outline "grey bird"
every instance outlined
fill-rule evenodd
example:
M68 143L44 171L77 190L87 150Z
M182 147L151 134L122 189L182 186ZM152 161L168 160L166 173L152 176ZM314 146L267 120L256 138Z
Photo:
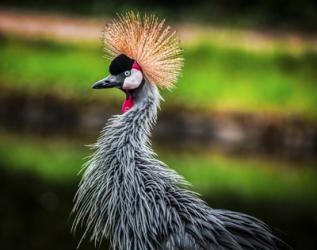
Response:
M157 158L151 147L150 139L151 131L157 119L157 111L162 100L157 86L166 86L166 81L172 83L175 79L173 72L179 73L182 62L178 56L180 52L173 35L168 34L155 16L143 16L131 13L121 16L105 29L105 42L108 46L108 54L113 56L109 69L111 75L93 84L94 89L117 88L124 92L126 96L122 109L122 114L113 116L107 123L93 148L94 152L87 164L75 198L74 212L75 216L73 228L84 227L83 239L89 235L90 240L98 244L104 239L108 239L112 249L128 250L165 249L171 250L184 249L257 249L261 250L288 249L289 247L274 235L266 224L250 215L226 210L210 208L196 193L186 189L187 182L180 176ZM156 73L158 69L167 75L161 77ZM148 60L152 56L157 56L155 62ZM169 55L159 58L164 52ZM142 46L142 51L134 47ZM136 33L139 37L133 41ZM147 51L156 51L153 55ZM120 29L124 29L120 35ZM163 43L164 47L158 47Z

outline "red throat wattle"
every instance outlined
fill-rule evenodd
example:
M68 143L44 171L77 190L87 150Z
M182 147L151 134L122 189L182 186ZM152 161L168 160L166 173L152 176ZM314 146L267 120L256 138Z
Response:
M131 95L129 95L124 101L122 107L122 113L124 113L131 109L133 107L134 103L134 101ZM140 65L135 61L134 60L132 67L132 69L135 69L141 71L142 69Z
M134 103L134 101L132 97L133 96L128 96L123 103L122 108L122 113L124 113L133 107Z

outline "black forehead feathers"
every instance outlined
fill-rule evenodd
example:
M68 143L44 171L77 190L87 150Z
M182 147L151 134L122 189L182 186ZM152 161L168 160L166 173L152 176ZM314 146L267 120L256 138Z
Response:
M120 54L120 55L113 59L109 67L109 72L113 75L117 75L127 70L131 70L134 60L123 54Z

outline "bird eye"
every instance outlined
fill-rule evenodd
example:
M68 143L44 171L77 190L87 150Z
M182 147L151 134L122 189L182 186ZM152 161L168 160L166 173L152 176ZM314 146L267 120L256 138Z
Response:
M131 71L128 70L124 72L124 75L127 77L131 75Z

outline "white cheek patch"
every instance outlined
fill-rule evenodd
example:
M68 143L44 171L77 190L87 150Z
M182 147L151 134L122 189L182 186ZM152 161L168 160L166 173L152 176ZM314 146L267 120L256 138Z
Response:
M136 69L132 69L131 71L131 75L130 76L125 78L122 89L129 90L136 89L141 83L143 79L143 75L141 71Z

